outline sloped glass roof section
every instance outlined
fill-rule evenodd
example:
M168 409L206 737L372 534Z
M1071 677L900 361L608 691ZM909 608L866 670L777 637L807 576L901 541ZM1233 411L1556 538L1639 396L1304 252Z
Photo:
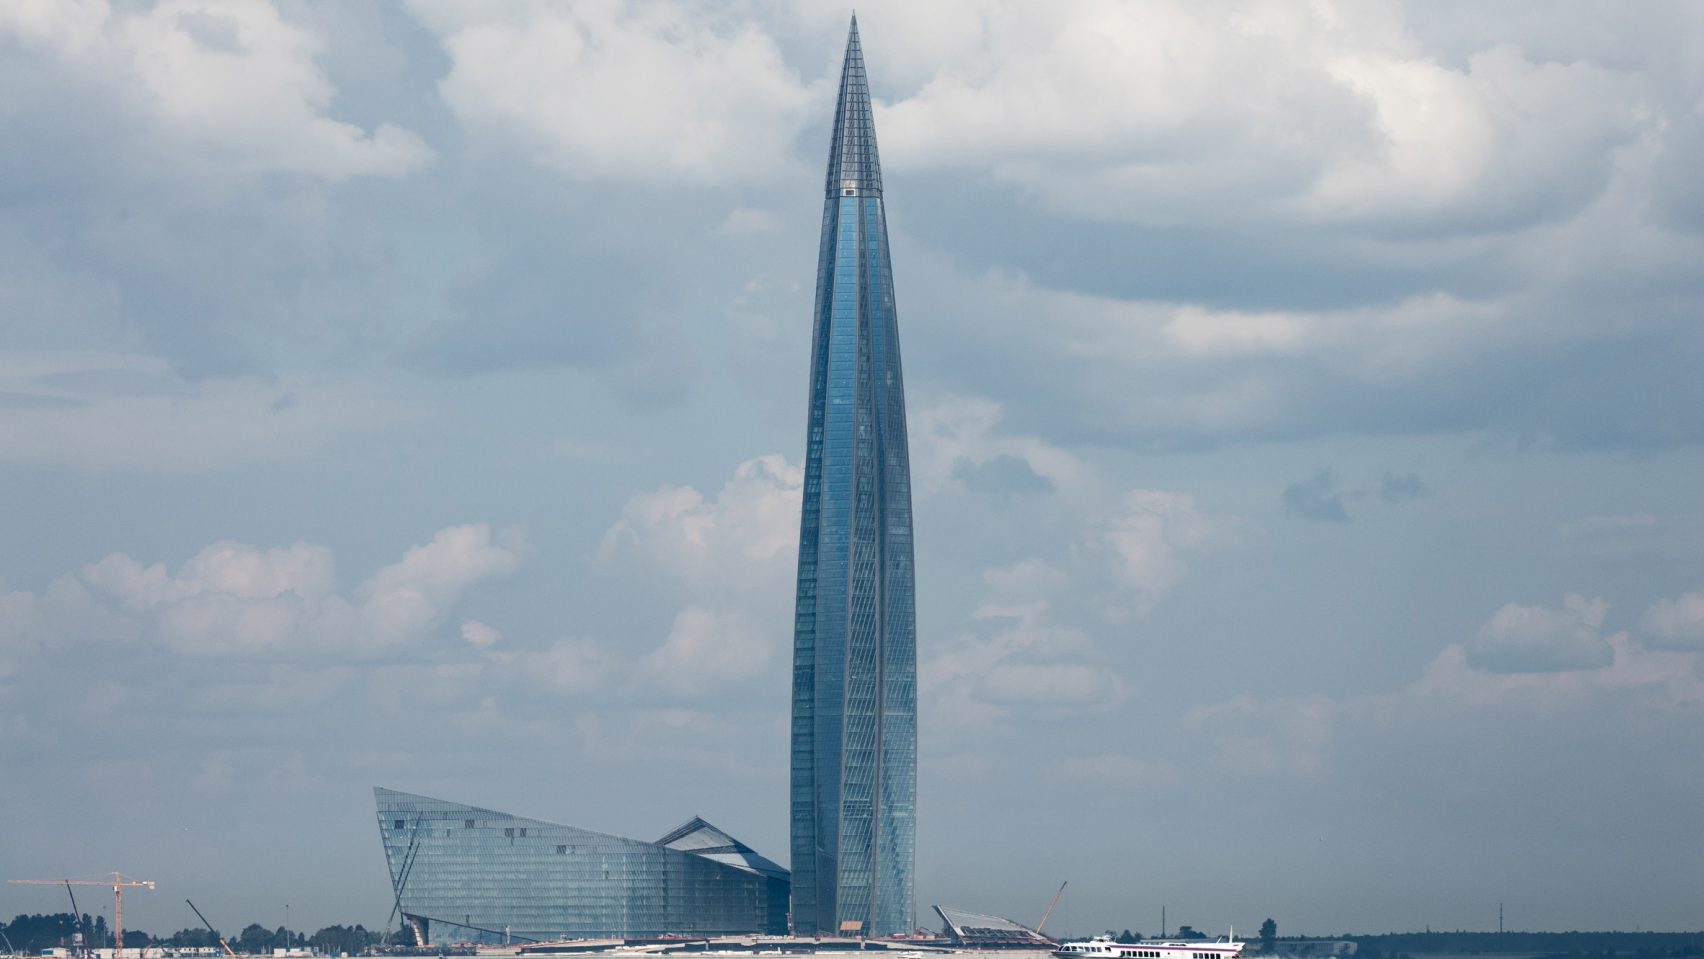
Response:
M659 845L692 853L759 875L787 879L789 874L786 869L757 853L747 846L701 818L695 817L657 841Z

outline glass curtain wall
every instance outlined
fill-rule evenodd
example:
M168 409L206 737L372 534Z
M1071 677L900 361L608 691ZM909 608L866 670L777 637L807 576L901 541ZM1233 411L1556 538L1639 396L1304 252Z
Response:
M916 665L912 526L908 447L897 323L880 170L867 81L855 18L848 39L829 157L816 296L796 611L791 776L793 927L797 934L891 935L912 930L916 765Z
M665 837L676 844L699 843L697 849L634 840L377 787L375 794L380 835L400 911L436 945L451 942L519 942L574 938L639 938L666 935L706 936L785 932L784 912L788 894L787 872L698 819ZM714 845L706 845L703 835L718 837Z

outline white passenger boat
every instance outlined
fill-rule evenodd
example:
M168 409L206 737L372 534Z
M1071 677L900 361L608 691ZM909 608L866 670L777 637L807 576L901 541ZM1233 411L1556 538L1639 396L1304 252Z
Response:
M1145 940L1132 943L1119 943L1109 936L1099 936L1088 940L1061 943L1051 954L1058 959L1237 959L1245 943L1234 941L1233 936L1206 941L1162 940Z

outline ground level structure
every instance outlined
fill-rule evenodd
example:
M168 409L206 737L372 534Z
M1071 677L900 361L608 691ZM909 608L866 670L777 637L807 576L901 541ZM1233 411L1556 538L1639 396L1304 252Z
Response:
M695 817L653 843L635 840L375 786L378 824L398 908L421 941L436 945L455 942L520 943L567 939L785 934L790 887L788 871L703 820Z
M955 948L974 950L1012 949L1019 950L1051 950L1057 943L1036 931L1004 917L976 913L935 904L934 909L944 923L943 935Z

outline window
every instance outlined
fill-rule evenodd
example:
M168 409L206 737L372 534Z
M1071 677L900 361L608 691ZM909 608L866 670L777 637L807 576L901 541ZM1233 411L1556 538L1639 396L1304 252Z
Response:
M401 819L393 820L393 829L400 831L405 827L405 821Z
M475 828L475 820L471 819L465 819L464 822L464 828L469 829Z
M519 830L519 835L523 838L527 837L528 831L526 827L521 827Z
M564 844L560 844L555 846L555 853L559 855L566 855L568 847Z
M513 838L515 835L515 829L511 827L507 827L504 831L506 838Z

